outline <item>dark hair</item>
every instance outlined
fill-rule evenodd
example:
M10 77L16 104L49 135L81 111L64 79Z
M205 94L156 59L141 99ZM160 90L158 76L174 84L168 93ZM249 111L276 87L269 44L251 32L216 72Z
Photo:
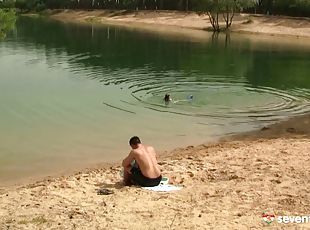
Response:
M140 139L138 138L140 137L134 136L129 140L129 144L132 145L136 145L141 143Z
M165 94L164 100L166 101L166 102L170 100L170 95L169 94Z

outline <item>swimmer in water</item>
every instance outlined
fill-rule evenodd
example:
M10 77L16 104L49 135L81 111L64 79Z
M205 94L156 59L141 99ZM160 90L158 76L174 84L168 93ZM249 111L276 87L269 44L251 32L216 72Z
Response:
M172 99L169 94L165 94L164 100L167 104L168 103L171 101L172 101Z
M189 95L188 94L187 99L183 100L173 100L170 95L171 94L165 94L165 96L163 100L164 100L166 105L170 104L169 103L169 102L173 102L175 104L179 102L192 102L193 98L193 95Z

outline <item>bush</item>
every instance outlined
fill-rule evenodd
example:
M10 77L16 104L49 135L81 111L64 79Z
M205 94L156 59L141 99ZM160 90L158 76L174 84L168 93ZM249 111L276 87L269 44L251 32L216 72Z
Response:
M267 14L268 13L275 15L280 15L297 16L310 17L310 1L308 0L260 0L256 6L256 10L257 9L259 13Z
M22 11L29 11L27 1L25 0L16 0L15 5L16 8L21 10Z
M35 7L35 11L40 12L38 11L42 11L46 9L46 5L44 3L40 2L38 3L37 3Z
M15 10L11 9L0 9L0 40L4 38L9 30L13 29L15 24L16 20Z
M15 1L13 0L5 0L7 1L3 1L1 2L0 0L0 8L7 8L5 9L11 8L15 8Z

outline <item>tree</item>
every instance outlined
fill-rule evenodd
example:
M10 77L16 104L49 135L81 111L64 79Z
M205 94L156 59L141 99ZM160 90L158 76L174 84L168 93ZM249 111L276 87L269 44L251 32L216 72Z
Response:
M16 21L15 11L11 9L8 10L4 9L0 9L0 40L5 38L6 34L9 30L13 29L14 26Z
M14 8L15 6L15 1L13 0L0 0L0 8Z
M258 10L258 13L267 14L271 14L297 16L302 16L309 17L310 15L310 1L308 0L256 0L256 6Z
M200 4L198 4L199 9L201 9L207 11L208 17L209 15L210 22L214 31L219 32L223 29L220 26L220 16L222 15L225 22L225 30L228 30L229 28L232 24L235 13L242 11L244 8L253 7L256 1L254 0L200 0Z
M208 14L214 31L219 31L222 29L228 29L232 24L235 13L244 10L248 10L248 12L255 12L266 14L279 14L295 16L310 16L310 0L0 0L0 8L6 8L15 7L23 11L39 11L46 8L51 9L61 9L65 8L72 9L107 9L150 10L172 10L189 11L194 10L200 12L208 12ZM219 20L221 22L223 17L225 24L225 28L220 28Z

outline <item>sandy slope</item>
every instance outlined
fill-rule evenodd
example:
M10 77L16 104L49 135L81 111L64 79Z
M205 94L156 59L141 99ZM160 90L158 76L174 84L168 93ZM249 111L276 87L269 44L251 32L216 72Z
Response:
M280 215L303 215L310 214L310 175L309 171L310 163L310 139L305 137L297 138L283 138L267 140L243 141L235 141L177 149L169 155L162 158L160 162L164 175L169 177L174 183L185 186L181 191L168 193L151 192L135 187L123 187L120 183L119 166L112 166L106 169L101 169L43 181L19 188L3 189L0 196L0 226L4 229L174 229L236 229L263 228L264 224L261 217L263 211ZM101 187L108 188L116 192L111 195L97 195L95 190ZM272 226L281 226L273 222Z

